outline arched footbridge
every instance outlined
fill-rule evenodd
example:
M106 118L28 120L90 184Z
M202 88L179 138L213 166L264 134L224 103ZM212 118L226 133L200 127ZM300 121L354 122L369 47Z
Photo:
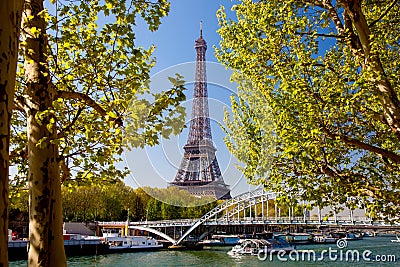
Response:
M327 218L322 218L321 211L318 209L318 215L310 218L305 211L302 217L293 217L293 210L289 207L289 214L285 217L280 216L280 209L268 200L275 200L277 194L273 192L268 192L261 188L256 190L244 193L224 202L207 213L199 219L195 220L173 220L155 221L129 222L129 228L139 230L151 232L171 242L177 246L194 231L198 226L203 225L217 226L224 225L241 225L245 224L260 225L330 225L335 226L339 225L344 226L349 225L370 226L383 224L383 222L373 222L365 216L356 216L350 211L348 216L339 216L336 214ZM177 240L154 228L173 227L173 226L190 227ZM126 222L99 222L98 226L111 227L114 225L118 227L126 225ZM273 208L269 205L273 205L275 211L272 216L268 212Z

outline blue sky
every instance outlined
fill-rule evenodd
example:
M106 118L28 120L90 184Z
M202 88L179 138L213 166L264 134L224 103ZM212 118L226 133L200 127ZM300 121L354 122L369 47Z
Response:
M162 19L162 23L158 31L154 32L149 32L143 23L139 23L138 31L136 32L137 38L137 44L142 46L147 47L153 44L157 47L154 54L157 60L157 64L152 71L155 73L173 65L194 60L194 41L199 37L199 22L203 20L203 29L204 37L208 44L208 48L206 57L208 61L217 61L214 56L213 45L218 45L220 38L217 33L218 23L216 16L216 12L222 4L229 11L235 1L226 0L220 1L198 0L171 0L171 5L170 12L168 16Z
M156 65L152 71L152 89L156 91L169 86L167 76L172 76L176 73L180 73L187 82L187 101L183 104L187 109L187 121L189 120L191 108L191 100L193 92L194 66L195 55L194 42L199 36L199 25L201 20L203 24L203 37L207 42L208 48L206 52L208 84L210 114L213 140L217 149L217 157L225 182L231 186L233 197L250 189L241 174L235 167L236 161L227 150L223 141L225 134L220 128L219 123L223 123L223 109L230 110L230 102L229 97L236 92L235 85L229 82L230 72L218 63L214 55L214 46L218 46L221 37L217 34L218 24L216 12L222 4L228 12L236 1L182 0L172 0L171 9L168 17L163 18L162 23L158 31L151 33L142 23L138 23L136 34L137 40L137 45L147 48L153 43L156 47L154 55L157 61ZM134 187L141 186L164 187L173 180L183 154L183 148L187 139L188 132L185 128L180 135L173 137L169 140L162 140L159 146L152 148L138 149L125 153L126 163L132 173L126 180L127 184Z

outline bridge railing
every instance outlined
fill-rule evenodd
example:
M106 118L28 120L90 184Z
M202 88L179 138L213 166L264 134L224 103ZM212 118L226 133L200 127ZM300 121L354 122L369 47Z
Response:
M117 226L126 224L126 221L120 221L104 222L100 222L100 221L96 223L100 226L116 225Z
M183 225L192 224L198 220L196 219L180 219L176 220L167 220L149 221L131 222L130 225L156 225L154 226L161 225L178 225L176 226Z
M192 224L198 220L196 219L179 219L177 220L168 220L148 221L143 221L129 222L129 225L149 225L153 226L158 225L183 225ZM96 223L100 226L113 226L113 225L117 226L126 225L127 221L115 221L113 222L98 222Z
M369 221L351 221L347 220L345 221L337 220L339 221L331 220L322 220L324 221L316 220L307 220L305 221L301 219L281 219L283 218L277 220L273 219L264 220L251 218L247 219L233 220L226 221L222 220L218 221L212 221L212 220L204 222L205 225L286 225L327 225L344 225L342 226L351 225L367 225L380 224L377 222L373 223Z

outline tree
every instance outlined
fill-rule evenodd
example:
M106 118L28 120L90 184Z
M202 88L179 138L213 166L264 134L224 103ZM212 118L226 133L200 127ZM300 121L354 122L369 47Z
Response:
M9 221L10 223L15 222L28 222L29 211L28 208L29 196L29 192L26 190L21 190L12 197L10 198L9 199L8 211L9 215ZM9 229L16 230L12 228L11 228ZM11 192L12 188L10 188Z
M104 219L107 221L117 221L121 220L122 208L122 202L119 193L119 191L115 190L115 187L110 190L107 190L103 191L104 196L103 197L104 204L105 206L105 210Z
M151 197L149 196L143 188L139 188L135 190L137 196L135 200L136 200L135 207L134 211L132 213L136 215L133 218L133 220L140 221L146 220L147 212L146 207L147 209L147 204L150 200Z
M400 7L399 1L364 1L360 0L344 1L256 1L245 0L233 7L237 19L229 19L223 8L217 12L220 25L219 33L222 37L221 46L217 51L218 60L248 78L253 87L245 86L237 99L233 101L235 115L231 117L229 131L232 143L237 144L240 137L250 141L244 146L230 146L237 148L231 150L235 155L246 154L255 161L246 161L247 177L264 184L266 188L297 198L306 200L318 206L330 205L335 206L345 203L352 207L356 206L365 207L371 217L399 220L400 202L398 196L400 188L399 176L400 172L399 134L400 110L398 95L400 81L398 77L399 66L399 26L398 22ZM274 117L275 131L264 130L254 111L260 108L259 103L265 103ZM262 147L264 141L276 144L271 169L258 171L263 163L262 149L252 147ZM249 136L235 135L239 128L249 124L257 131Z
M146 210L147 210L146 220L153 221L159 220L163 218L161 212L161 210L162 202L154 198L150 198L147 204L147 206Z
M19 28L21 18L22 6L22 1L7 0L2 2L0 9L0 53L1 57L0 62L0 195L0 212L1 216L0 223L0 266L7 266L8 262L8 248L7 244L8 236L8 215L7 211L8 207L9 159L10 129L11 118L14 96L14 90L16 74Z
M101 186L94 185L86 186L68 187L62 186L62 203L63 215L64 221L76 221L81 222L96 221L100 219L104 221L103 217L106 212L105 207L107 194L103 192Z
M150 95L148 87L149 71L155 62L151 59L152 48L147 50L135 47L134 26L139 15L148 23L150 30L156 30L169 9L169 3L164 0L154 2L140 1L53 1L54 14L50 14L44 7L42 0L26 0L24 7L22 26L22 46L24 65L20 70L21 77L18 81L17 102L17 114L13 129L14 143L14 154L23 155L15 159L22 167L25 157L28 161L28 167L27 174L30 197L30 240L28 266L62 266L66 264L62 234L61 183L96 183L100 181L119 180L127 174L127 170L118 170L115 165L119 160L124 147L151 145L157 144L160 131L164 137L177 132L184 115L178 103L184 99L183 82L179 78L170 80L175 83L171 89L159 94ZM107 22L99 22L99 17L106 18Z
M161 214L162 218L168 220L174 219L178 219L182 218L179 216L181 215L180 210L181 207L172 205L165 202L162 202L161 205Z
M111 185L107 183L95 185L87 185L71 187L62 186L63 211L65 220L74 221L122 221L127 219L129 208L129 218L134 221L147 220L173 219L186 218L198 218L205 214L216 206L217 202L208 197L201 199L191 195L186 190L180 190L176 187L164 188L154 188L146 187L144 191L142 188L134 189L125 185L121 181ZM12 207L16 209L23 205L20 201L16 200Z

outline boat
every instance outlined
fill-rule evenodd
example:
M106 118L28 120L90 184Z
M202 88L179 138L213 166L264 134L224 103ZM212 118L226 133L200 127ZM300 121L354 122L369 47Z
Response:
M363 233L363 236L366 237L375 237L379 234L377 232L371 231L367 231Z
M219 234L215 235L212 235L211 239L208 239L200 241L199 243L204 245L205 246L230 246L238 244L238 243L240 239L237 235L224 235Z
M262 239L242 239L239 243L232 248L227 254L231 256L235 256L258 255L261 253L267 254L272 253L277 253L281 251L289 252L295 249L295 248L286 242L283 242L279 240L273 239L268 240Z
M202 244L207 247L210 246L223 246L225 245L224 242L218 239L206 239L208 240L203 240L198 243Z
M359 240L363 239L362 233L358 232L348 232L345 238L345 239L349 241L350 240Z
M322 244L331 244L336 243L338 239L334 237L330 234L324 234L320 233L322 234L314 234L313 238L313 242L315 243Z
M158 250L163 248L163 244L158 241L152 237L148 236L122 236L118 234L117 235L111 234L106 234L105 236L103 232L104 243L108 245L108 252L111 253L134 252L139 251L151 251Z
M400 237L397 233L396 235L396 239L392 239L391 242L396 243L400 243Z
M27 259L28 255L27 252L28 240L26 239L13 239L10 234L10 232L9 231L8 240L8 259L11 261L18 260Z
M95 255L106 254L108 251L108 245L104 243L102 239L98 237L94 236L85 236L77 234L63 234L64 241L64 245L66 256L82 256ZM18 239L12 238L9 233L8 244L8 256L10 261L27 259L28 257L27 247L29 242L28 239Z
M95 255L106 254L108 251L108 245L104 243L100 237L94 236L86 236L78 234L63 234L64 241L64 245L66 256L82 256Z
M340 239L344 239L348 241L360 240L363 239L363 236L361 232L355 231L337 231L331 233L334 238Z
M284 234L275 234L274 237L275 239L282 240L286 241L291 244L305 244L312 243L313 241L313 235L308 233L288 233Z
M182 241L181 245L174 245L168 246L168 249L171 250L185 251L186 250L201 250L204 248L204 244L203 244L200 242L192 242Z

